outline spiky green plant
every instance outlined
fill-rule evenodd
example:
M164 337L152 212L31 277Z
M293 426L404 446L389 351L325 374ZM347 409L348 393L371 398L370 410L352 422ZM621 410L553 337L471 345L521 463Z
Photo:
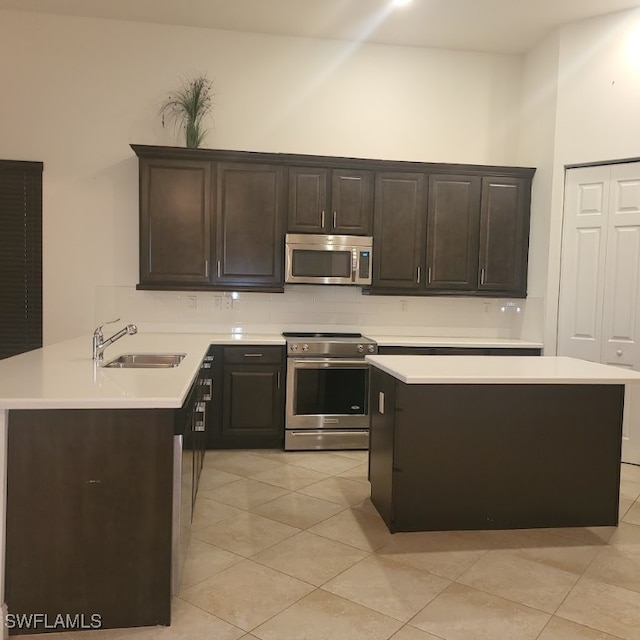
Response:
M173 121L176 128L183 130L187 147L198 148L208 130L204 126L204 118L211 111L213 92L213 84L205 75L182 80L182 87L174 93L169 95L160 108L163 127L166 120Z

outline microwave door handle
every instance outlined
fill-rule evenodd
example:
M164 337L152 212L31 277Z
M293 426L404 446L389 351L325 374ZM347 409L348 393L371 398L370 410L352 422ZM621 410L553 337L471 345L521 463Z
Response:
M358 250L356 249L352 249L352 278L351 276L352 283L356 283L358 260Z

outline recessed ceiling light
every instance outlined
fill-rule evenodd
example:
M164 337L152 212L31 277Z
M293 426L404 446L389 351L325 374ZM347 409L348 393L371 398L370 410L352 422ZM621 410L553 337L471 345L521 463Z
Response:
M400 7L405 6L410 4L414 1L412 0L392 0L392 6L395 7Z

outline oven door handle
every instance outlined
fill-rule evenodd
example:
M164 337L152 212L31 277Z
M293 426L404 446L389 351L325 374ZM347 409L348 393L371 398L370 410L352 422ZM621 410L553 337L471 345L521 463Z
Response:
M296 368L317 368L319 365L324 368L335 367L350 367L357 366L363 368L369 368L369 364L363 359L328 358L324 359L314 359L310 358L296 359L290 359Z

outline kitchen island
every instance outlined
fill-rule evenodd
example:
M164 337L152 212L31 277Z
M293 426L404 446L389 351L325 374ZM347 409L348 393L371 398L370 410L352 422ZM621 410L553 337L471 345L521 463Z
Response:
M617 525L618 517L620 455L625 384L640 384L640 373L575 359L561 357L475 356L367 356L372 367L371 394L370 477L373 503L391 531L491 529Z

